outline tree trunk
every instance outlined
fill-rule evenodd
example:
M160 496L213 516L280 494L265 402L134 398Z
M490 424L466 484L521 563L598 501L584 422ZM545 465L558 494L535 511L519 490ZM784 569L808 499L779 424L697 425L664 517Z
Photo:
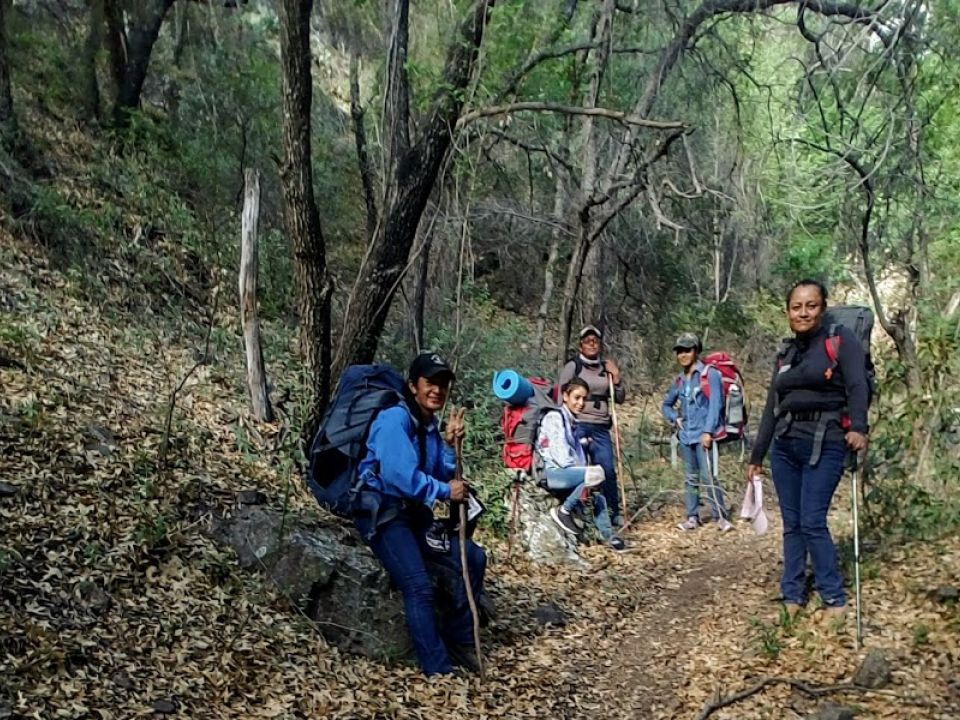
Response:
M592 214L592 202L597 186L597 152L593 117L584 114L581 127L581 151L579 164L581 176L580 190L582 204L576 215L579 221L577 239L565 283L561 315L561 322L563 342L558 349L559 356L558 360L562 363L570 344L577 298L586 271L594 278L600 270L594 259L594 266L588 265L592 246L596 236ZM582 102L584 109L596 108L603 79L610 56L613 15L615 11L615 0L603 0L594 17L592 40L598 46L588 59L588 84ZM584 306L591 316L601 304L595 295L584 299ZM590 282L591 287L596 291L596 282Z
M414 343L417 354L425 349L425 315L426 299L429 282L429 265L434 233L431 224L424 236L423 245L418 262L417 277L414 300L414 312L413 323Z
M154 45L158 37L166 13L173 4L174 0L147 0L133 15L130 31L127 36L126 59L114 106L113 116L114 122L118 127L125 127L129 124L130 114L140 106L141 95Z
M368 363L373 360L392 300L401 281L423 212L452 141L454 128L463 106L464 96L494 0L477 0L468 18L462 23L457 38L449 48L441 91L416 143L392 159L388 169L382 216L349 298L344 320L344 327L335 362L336 371L351 363ZM403 129L410 121L398 115L405 106L402 93L390 91L396 99L388 114L392 124L388 141L396 146L403 145ZM398 48L391 57L406 56ZM388 76L395 77L393 69L388 68ZM406 43L405 35L395 41Z
M120 0L102 0L107 31L106 44L108 48L110 72L115 88L115 92L118 92L123 80L127 59L126 47L127 43Z
M301 349L310 377L312 394L309 412L301 432L301 439L307 443L312 439L329 396L331 372L330 365L330 284L327 277L324 239L312 185L311 138L312 78L311 74L310 23L312 0L281 0L278 4L282 74L282 121L284 156L280 169L284 218L294 257Z
M100 122L100 93L97 75L97 54L103 41L103 35L102 31L104 23L103 0L89 0L88 5L88 30L85 40L82 61L83 82L85 87L83 100L84 106L84 115L88 121Z
M250 393L254 417L258 421L271 423L273 416L267 390L266 373L263 358L257 300L258 262L258 229L260 206L260 171L248 168L245 172L245 184L241 231L241 257L239 277L239 288L241 319L243 329L247 367L247 383Z
M7 42L7 23L11 8L9 0L0 0L0 140L5 148L10 149L13 145L17 130L17 126L12 97L10 71Z
M349 70L350 88L350 107L360 175L367 216L367 240L371 240L375 232L378 216L375 193L375 184L374 169L371 163L367 146L364 119L364 111L360 100L359 77L359 53L355 51L351 54Z
M555 284L554 273L559 251L565 218L564 211L566 201L562 177L559 172L555 172L555 189L553 213L553 220L555 224L551 232L551 240L547 259L544 269L544 288L537 316L536 332L534 345L538 356L542 356L545 339L546 325Z
M562 342L558 348L558 363L563 363L570 348L576 303L586 259L591 246L589 218L581 218L578 236L570 262L565 282L561 313Z

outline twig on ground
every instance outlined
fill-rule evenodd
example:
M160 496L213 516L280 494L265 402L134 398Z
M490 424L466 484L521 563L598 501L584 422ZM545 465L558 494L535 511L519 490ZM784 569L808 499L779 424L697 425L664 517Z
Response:
M734 704L754 695L770 686L780 684L786 684L810 697L820 697L835 693L849 692L872 693L885 695L897 698L911 704L925 706L930 704L922 700L911 698L889 691L873 689L847 682L833 685L821 686L816 686L795 678L768 677L762 678L753 685L732 695L712 701L707 701L697 716L695 720L705 720L717 710Z

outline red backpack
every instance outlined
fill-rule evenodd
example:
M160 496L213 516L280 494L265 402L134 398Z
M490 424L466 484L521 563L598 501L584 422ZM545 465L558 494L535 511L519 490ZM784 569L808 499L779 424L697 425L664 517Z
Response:
M730 355L722 351L714 351L699 358L709 368L713 368L720 373L722 388L722 397L720 424L713 437L718 441L743 438L746 429L747 415L744 393L744 387L742 374ZM710 393L708 373L703 373L700 378L701 390L709 400Z
M557 407L552 398L553 386L550 381L540 378L528 378L534 389L534 394L525 405L515 406L505 405L500 425L504 436L502 454L503 464L509 469L520 470L530 473L533 469L534 449L541 419L546 412Z

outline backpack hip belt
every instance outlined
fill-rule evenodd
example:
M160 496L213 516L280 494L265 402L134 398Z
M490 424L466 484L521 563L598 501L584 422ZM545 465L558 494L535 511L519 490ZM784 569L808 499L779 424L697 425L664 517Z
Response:
M808 463L811 467L816 465L821 457L824 439L830 422L835 420L841 429L845 429L844 422L848 417L843 409L837 410L803 411L795 413L789 411L781 417L786 421L782 430L776 434L778 438L783 436L790 428L795 421L802 422L817 421L812 451Z

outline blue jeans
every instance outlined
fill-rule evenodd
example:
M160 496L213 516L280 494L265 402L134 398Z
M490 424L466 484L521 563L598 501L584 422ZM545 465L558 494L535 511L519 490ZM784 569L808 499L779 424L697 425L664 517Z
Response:
M425 674L451 673L452 667L445 641L457 645L473 644L473 624L466 592L461 573L459 541L456 536L451 537L449 553L438 553L429 549L424 542L424 534L407 512L401 511L397 517L378 527L368 544L402 593L407 625L419 664ZM485 551L468 539L467 544L467 561L471 584L476 597L482 591L486 562ZM452 606L444 615L444 627L442 633L437 624L434 602L434 579L451 586ZM368 517L358 516L354 522L363 537L370 530Z
M578 423L576 427L577 439L590 438L591 442L585 446L586 452L591 463L603 467L605 475L605 480L603 486L603 494L612 515L617 515L621 513L613 446L609 427L601 424Z
M709 462L714 461L707 457L707 452L699 442L692 445L680 443L679 448L684 468L685 506L687 517L699 517L700 483L706 490L707 500L712 516L716 520L721 518L729 520L729 514L726 508L724 495L721 485L711 475Z
M563 509L569 513L574 511L578 505L585 504L588 495L592 497L592 506L594 523L600 536L605 540L610 540L613 536L613 531L605 498L601 492L591 492L585 487L584 479L585 467L569 467L567 468L549 468L545 470L545 474L548 490L560 492L570 491L563 503Z
M824 604L829 607L840 607L847 603L839 570L836 550L827 525L827 515L832 497L842 476L846 451L842 442L824 442L820 458L814 467L809 464L813 446L812 439L788 438L776 439L771 455L771 468L783 522L783 547L784 559L781 589L784 602L802 604L806 601L805 573L807 555L811 560L816 587Z

